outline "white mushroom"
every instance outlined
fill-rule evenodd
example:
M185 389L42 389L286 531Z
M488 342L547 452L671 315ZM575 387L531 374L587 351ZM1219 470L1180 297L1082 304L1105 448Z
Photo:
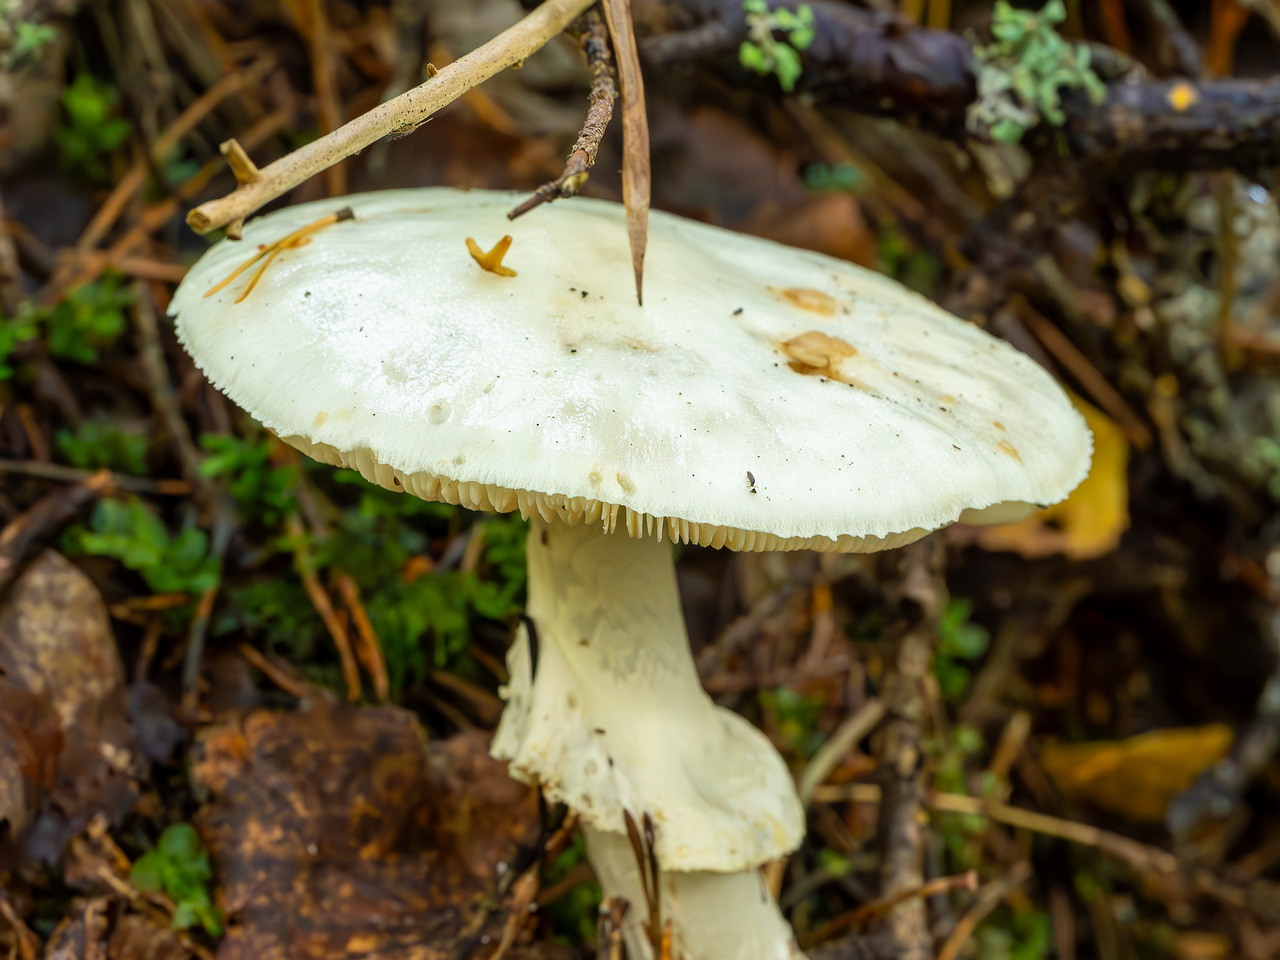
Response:
M676 945L685 960L779 960L795 949L788 929L758 878L758 866L795 850L803 835L803 813L786 767L761 733L703 693L687 645L668 540L741 550L801 549L868 551L904 544L959 519L1002 522L1064 498L1088 471L1090 434L1054 380L1023 354L887 279L839 260L654 212L651 218L644 307L635 302L622 208L579 198L509 224L510 194L426 189L371 194L289 208L249 224L243 244L219 243L194 267L172 301L179 337L209 379L284 439L317 459L355 469L382 486L481 510L518 511L530 518L528 611L537 635L536 668L528 634L511 646L508 705L492 747L513 772L577 811L587 829L589 854L606 890L636 900L639 879L623 831L623 810L652 816L664 882L664 915L676 917ZM282 249L239 303L257 266L207 297L254 249L291 234L345 204L355 217L310 232L308 245ZM465 240L487 249L509 232L508 276L480 269ZM628 940L643 957L643 904L632 904Z

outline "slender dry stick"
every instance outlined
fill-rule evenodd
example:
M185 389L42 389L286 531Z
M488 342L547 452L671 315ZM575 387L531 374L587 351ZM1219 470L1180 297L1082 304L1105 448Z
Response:
M3 200L0 196L0 314L15 314L22 299L20 270L16 247L7 227Z
M294 545L294 566L313 605L334 642L339 655L348 701L354 703L363 695L357 660L351 646L347 628L337 615L331 599L321 583L317 574L314 560L307 546L306 532L301 519L295 512L287 520L286 529Z
M864 926L867 922L885 914L891 908L905 901L917 898L923 900L958 889L974 892L978 889L977 871L970 870L964 874L940 877L913 888L901 891L896 894L865 903L830 920L809 935L810 943L818 944L830 939L847 928Z
M954 960L975 931L979 923L1013 890L1031 877L1032 869L1028 861L1020 861L1004 876L984 885L978 894L977 901L962 917L937 954L937 960Z
M647 233L651 179L649 135L643 85L636 42L633 29L629 0L601 0L617 60L622 90L622 113L624 148L622 187L638 302L642 304L643 272Z
M182 413L177 395L172 384L160 339L160 330L152 287L149 283L139 280L134 283L133 329L138 344L137 350L141 361L153 407L178 456L184 479L193 485L198 499L206 503L210 502L212 490L209 480L200 473L201 458Z
M884 716L885 708L881 701L873 699L868 701L842 723L822 745L803 769L797 783L797 791L802 803L808 806L813 797L815 791L848 754L851 749L877 725Z
M547 202L576 195L587 180L589 168L594 165L601 140L612 118L614 101L617 96L615 70L606 27L598 11L593 8L582 15L577 24L580 28L579 43L592 74L592 80L587 116L562 172L557 178L540 186L530 198L508 213L508 219L513 220Z
M927 805L935 811L983 816L1007 825L1103 850L1125 861L1138 872L1175 873L1179 868L1179 862L1175 856L1159 848L1147 845L1118 834L1088 825L1004 804L990 803L978 798L946 793L934 793L927 799Z
M350 614L359 642L355 649L356 655L372 679L376 695L381 702L389 700L389 678L379 639L361 599L359 588L350 574L343 572L338 574L335 583L339 593Z
M204 234L218 228L233 225L303 181L386 136L409 133L428 120L430 116L482 82L533 54L590 6L593 0L546 0L538 8L492 40L444 68L426 82L348 122L340 128L261 169L253 170L253 178L226 197L203 204L188 213L188 224L198 233Z
M335 88L333 60L331 54L330 25L324 0L308 0L309 26L308 39L314 87L318 102L318 114L324 134L336 130L340 125L341 109ZM325 171L326 189L330 197L347 193L347 180L345 166L340 160Z

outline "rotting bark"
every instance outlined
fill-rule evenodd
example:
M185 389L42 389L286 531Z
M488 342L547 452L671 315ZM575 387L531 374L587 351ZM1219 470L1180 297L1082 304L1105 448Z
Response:
M885 679L883 697L888 715L880 747L883 799L880 810L882 896L886 898L921 887L924 882L924 740L927 711L924 686L932 660L936 622L945 589L940 578L945 555L939 538L929 538L905 550L901 591L903 599L918 605L921 615L915 625L899 639ZM897 904L886 914L900 960L925 960L932 957L933 946L924 899L912 898Z
M1280 163L1280 80L1152 81L1129 76L1108 82L1105 102L1094 106L1084 95L1066 95L1063 106L1067 119L1063 132L1072 154L1112 173L1154 167L1182 170L1232 167L1246 172ZM972 44L959 34L917 26L897 18L826 0L811 1L816 36L803 53L804 72L795 87L820 103L870 114L896 117L946 137L963 138L966 111L977 95ZM663 65L720 58L737 70L736 49L748 37L745 18L738 0L689 0L676 6L669 0L637 0L637 19L650 27L641 49L651 64ZM784 0L775 6L796 7L799 0ZM1044 149L1058 150L1057 138ZM768 89L779 90L770 79Z

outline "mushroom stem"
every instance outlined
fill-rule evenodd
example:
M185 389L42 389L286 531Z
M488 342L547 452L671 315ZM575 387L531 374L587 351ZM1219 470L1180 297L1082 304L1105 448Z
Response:
M547 798L570 805L588 830L591 859L605 884L633 901L631 917L645 914L625 829L624 809L639 822L646 813L656 826L654 844L671 908L662 912L675 918L675 935L685 960L740 957L746 960L779 960L778 944L771 941L729 952L697 953L698 930L716 915L767 917L759 923L790 945L790 932L755 876L758 866L794 850L803 835L803 812L787 767L764 735L742 717L716 706L702 689L688 645L669 543L605 532L600 524L571 525L534 518L528 538L529 616L535 628L536 652L523 628L507 657L511 681L505 693L508 703L493 744L494 756L509 760L513 776L540 784Z
M804 960L790 928L780 912L758 867L729 873L704 871L663 873L660 880L662 917L672 919L675 933L672 956L685 960ZM655 960L651 942L643 925L647 919L643 887L633 850L625 837L618 834L585 829L588 857L602 886L604 897L621 896L631 904L622 928L628 956L634 960Z

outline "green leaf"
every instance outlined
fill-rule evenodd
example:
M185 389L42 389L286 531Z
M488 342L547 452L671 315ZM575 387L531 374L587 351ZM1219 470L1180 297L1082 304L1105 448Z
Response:
M185 929L199 924L213 937L222 932L222 920L210 897L208 886L212 876L207 853L203 851L199 836L191 824L179 823L168 826L154 848L138 859L133 866L130 879L138 889L150 892L163 892L175 901L175 910L171 923L173 929Z
M763 75L769 73L771 68L763 51L750 41L745 41L740 45L739 54L739 60L742 66Z

